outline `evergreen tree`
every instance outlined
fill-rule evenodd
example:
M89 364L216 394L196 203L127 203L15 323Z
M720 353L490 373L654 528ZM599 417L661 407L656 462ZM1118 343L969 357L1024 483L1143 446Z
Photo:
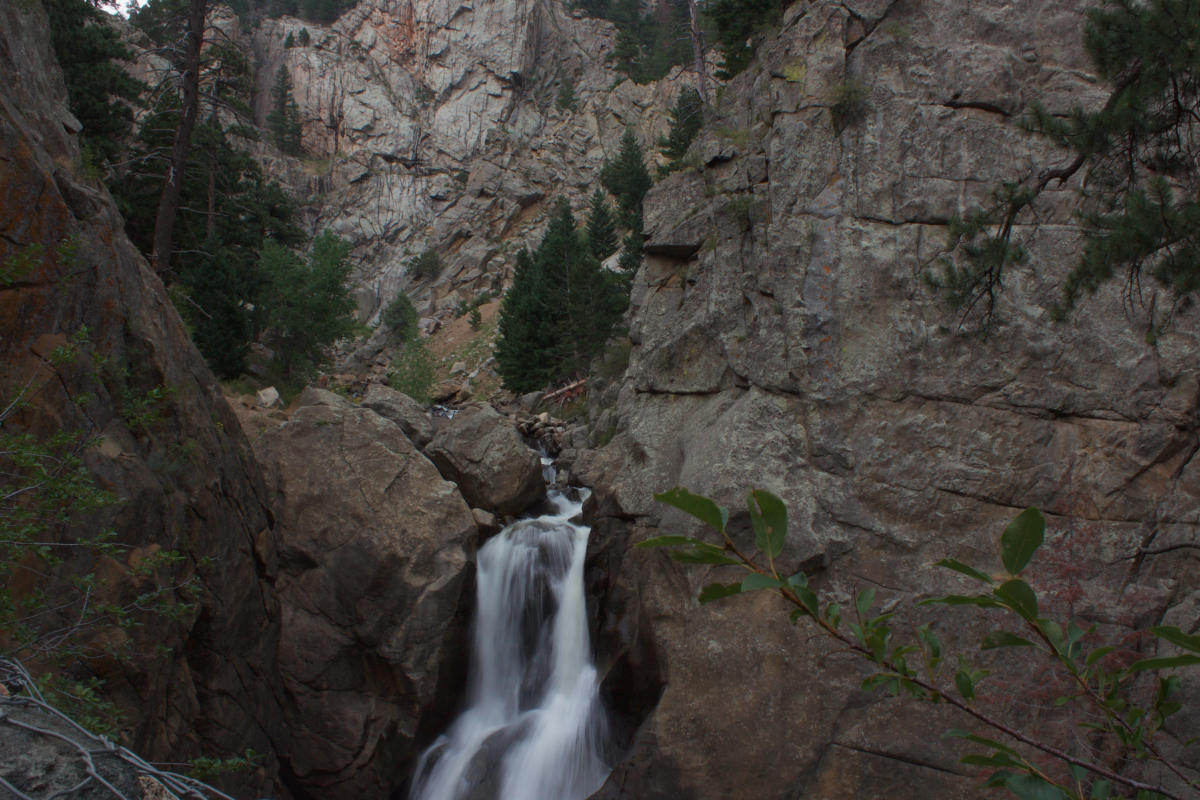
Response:
M524 249L519 255L514 281L501 306L498 338L495 350L498 368L506 386L514 391L532 391L584 371L627 305L627 286L620 277L602 269L578 230L568 203L561 199L556 205L542 241L532 254Z
M765 29L778 23L786 3L782 0L712 0L705 5L704 15L715 29L715 39L722 52L722 63L717 77L730 78L745 69L753 59L755 51Z
M276 79L271 92L273 106L266 119L267 127L271 131L274 142L279 149L287 155L301 155L301 129L299 108L293 97L291 78L286 66L281 65L276 74Z
M294 206L277 184L267 183L252 156L234 146L226 131L210 118L196 127L197 146L191 153L182 176L180 212L173 231L174 267L169 277L181 312L191 327L196 344L220 377L232 377L244 370L247 347L262 325L253 310L261 305L264 281L258 270L260 246L267 237L288 246L297 246L305 239L294 223ZM162 178L169 165L168 151L179 110L177 96L168 93L146 117L129 155L133 166L111 187L126 220L126 229L134 243L146 253L150 247Z
M678 168L679 163L703 126L703 104L697 90L689 87L681 90L676 103L670 113L671 125L668 136L659 138L658 145L661 153L670 160L667 171Z
M1007 266L1025 261L1026 252L1012 237L1014 221L1027 214L1045 188L1083 174L1078 214L1085 228L1082 255L1065 279L1061 304L1052 310L1060 319L1084 296L1122 273L1133 296L1147 274L1172 291L1177 302L1146 334L1152 339L1177 308L1193 303L1200 286L1200 109L1200 4L1184 0L1151 0L1136 2L1107 2L1089 12L1083 41L1098 75L1114 88L1104 106L1092 112L1077 108L1067 116L1055 116L1035 104L1027 119L1030 128L1075 153L1069 162L997 189L992 207L973 210L952 226L953 256L943 261L943 273L930 279L963 308L963 317L981 307L985 326L989 323Z
M300 47L305 47L309 46L311 39L310 34L307 28L303 27L300 31L298 37L298 43Z
M616 227L616 219L612 209L607 200L603 190L597 188L593 194L586 224L590 253L602 262L618 249L619 239Z
M259 265L266 287L262 296L266 306L263 310L266 343L275 351L276 363L285 378L306 378L325 361L324 349L338 340L352 336L357 328L355 316L356 303L347 285L352 266L349 260L350 244L329 232L325 232L314 239L307 262L272 240L263 241Z
M80 142L85 156L98 165L115 162L132 129L134 105L139 101L145 85L131 77L119 63L132 59L132 53L121 41L116 29L106 23L105 16L86 0L45 0L44 4L49 17L52 41L56 56L63 70L71 111L81 124Z
M648 83L662 78L674 66L687 63L691 56L691 46L687 34L689 14L686 0L664 0L655 4L653 14L643 13L641 0L584 0L578 6L590 15L610 20L618 28L616 45L609 58L615 62L618 68L639 83Z
M603 165L600 175L601 182L617 199L622 215L622 221L626 228L641 228L642 202L652 183L652 179L645 165L641 146L632 130L628 128L622 137L618 154Z

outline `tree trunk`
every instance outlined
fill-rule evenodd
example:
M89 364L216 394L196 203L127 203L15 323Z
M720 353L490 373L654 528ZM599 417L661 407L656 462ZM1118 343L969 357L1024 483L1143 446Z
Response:
M688 5L690 20L690 30L694 60L694 67L697 77L697 90L703 104L707 107L710 101L708 92L702 33L700 28L696 0L688 0Z
M157 208L151 259L153 268L160 274L169 271L173 228L180 200L183 176L199 106L200 62L208 0L189 0L185 59L182 80L183 95L180 122L175 132L170 165Z

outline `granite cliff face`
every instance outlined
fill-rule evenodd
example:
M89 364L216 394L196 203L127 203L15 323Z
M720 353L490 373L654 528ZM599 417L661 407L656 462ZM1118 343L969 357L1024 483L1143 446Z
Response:
M402 288L431 311L446 310L484 290L503 290L510 278L516 253L540 228L548 200L567 195L578 208L586 203L604 157L612 155L626 126L634 126L647 144L668 129L667 110L689 78L677 72L656 84L639 87L605 62L615 38L610 24L574 15L552 0L517 0L496 3L431 0L374 0L361 3L327 28L288 18L266 21L252 36L259 67L260 116L266 117L270 86L280 66L288 68L301 114L306 162L282 159L270 167L303 198L314 200L309 221L314 229L328 228L352 241L363 267L358 275L360 316L367 321ZM439 253L442 275L431 283L409 274L407 260L430 247ZM559 109L554 101L562 83L572 86L578 110ZM296 37L307 28L311 45L285 48L288 33Z
M1083 5L1020 0L979 4L872 2L795 3L753 67L726 87L719 114L690 152L694 166L657 185L647 200L648 261L636 278L631 316L632 355L617 407L617 437L576 467L599 490L593 562L615 589L598 603L612 658L661 662L667 688L599 798L974 797L975 777L937 735L960 722L855 690L863 675L787 625L782 608L763 597L695 606L696 590L720 575L677 566L658 553L625 548L655 532L694 532L688 521L652 501L651 494L678 484L716 497L745 526L744 491L766 487L788 501L791 563L813 572L822 590L841 598L872 585L887 603L963 587L931 563L945 556L992 564L998 533L1022 506L1037 505L1048 514L1052 536L1037 575L1049 583L1056 607L1097 624L1112 637L1164 617L1194 628L1199 585L1195 550L1138 556L1196 540L1200 520L1194 315L1183 318L1154 348L1145 343L1142 307L1123 315L1119 287L1091 299L1068 325L1054 325L1045 311L1077 247L1065 190L1042 206L1040 227L1020 230L1031 248L1030 264L1008 276L995 330L987 340L960 328L921 277L946 240L946 222L1003 180L1065 160L1019 132L1011 116L1034 97L1056 110L1102 97L1080 45ZM834 102L854 93L862 102L835 122Z

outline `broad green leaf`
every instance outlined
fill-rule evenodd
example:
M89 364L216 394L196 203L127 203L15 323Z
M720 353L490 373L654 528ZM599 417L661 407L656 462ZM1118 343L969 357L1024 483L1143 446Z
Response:
M1098 780L1091 786L1091 791L1090 800L1107 800L1110 796L1110 783L1105 780Z
M1151 658L1135 662L1128 667L1128 672L1135 672L1149 670L1167 669L1200 664L1200 655L1182 654L1184 655Z
M770 559L774 559L783 551L787 534L787 514L786 507L782 500L773 494L763 490L753 490L747 498L747 503L756 537L756 547Z
M1037 619L1038 611L1037 597L1031 587L1023 581L1018 579L1013 579L1006 582L993 591L996 598L1027 620L1032 622Z
M1012 575L1018 575L1030 560L1043 541L1045 528L1045 519L1038 509L1031 507L1020 513L1006 528L1001 537L1001 556L1005 569Z
M725 554L723 549L714 545L703 543L686 550L672 550L667 553L671 558L681 563L700 564L735 565L740 565L739 561Z
M875 592L874 588L867 588L858 594L856 601L856 608L859 616L865 618L873 603L875 596Z
M1109 646L1104 646L1096 648L1089 653L1084 664L1088 667L1090 667L1105 656L1115 650L1115 647Z
M968 701L974 699L974 683L971 677L966 671L960 670L955 675L955 684L961 696Z
M700 604L705 604L726 597L736 595L742 591L742 585L739 583L725 584L717 583L713 583L705 586L699 594L698 599Z
M1000 603L992 597L987 595L974 595L970 596L956 595L947 595L938 597L924 599L918 602L918 605L972 605L990 608L999 607Z
M993 631L984 638L981 644L981 649L993 649L1007 647L1033 647L1034 643L1026 639L1006 631Z
M806 575L802 572L798 572L787 578L787 584L791 587L807 587L808 584Z
M689 537L677 535L665 535L645 540L637 544L638 547L645 548L652 548L688 545L706 544L705 542Z
M998 741L974 734L961 729L951 729L942 735L949 737L959 738L1006 753L1016 756L1018 754L1016 750Z
M1019 768L1023 766L1022 762L1005 753L994 753L990 755L972 754L965 755L960 759L960 763L982 766L995 767L1015 767Z
M1159 626L1150 628L1150 632L1157 636L1185 649L1195 652L1200 652L1200 636L1186 634L1176 627L1172 626Z
M917 632L919 637L924 644L928 654L931 666L936 667L940 661L941 655L941 645L940 641L927 623L918 627Z
M797 596L804 608L814 618L818 616L819 606L819 602L816 594L806 587L793 587L793 591ZM836 620L832 620L831 623L834 627L838 626Z
M1060 788L1035 775L1026 774L1011 776L1004 785L1021 800L1066 800L1067 796Z
M938 566L956 571L967 576L990 585L994 583L991 577L976 569L954 559L943 559L934 564Z
M655 500L675 507L695 517L719 532L724 533L728 519L728 510L718 505L708 497L691 493L681 487L676 487L665 492L653 495Z
M743 592L767 589L776 589L786 585L785 581L768 576L756 573L751 573L744 578L741 584L741 588Z

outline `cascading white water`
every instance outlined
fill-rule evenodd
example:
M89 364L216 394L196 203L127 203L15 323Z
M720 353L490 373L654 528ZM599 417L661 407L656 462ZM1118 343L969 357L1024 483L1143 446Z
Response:
M547 499L553 510L545 516L518 521L488 541L478 554L477 604L467 710L421 755L409 793L412 800L583 800L602 784L609 770L602 756L607 731L604 714L599 702L596 670L591 660L583 587L583 570L588 528L571 521L581 512L583 497L573 501L553 489Z

